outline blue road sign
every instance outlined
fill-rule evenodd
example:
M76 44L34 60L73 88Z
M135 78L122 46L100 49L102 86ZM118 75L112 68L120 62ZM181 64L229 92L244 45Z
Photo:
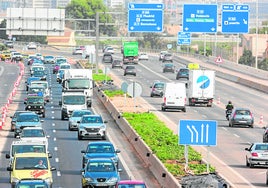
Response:
M128 32L162 32L163 30L163 13L164 5L162 4L145 4L129 3L128 6Z
M179 144L182 145L199 145L212 146L216 146L217 144L217 123L216 121L208 120L180 120L178 129L179 131L178 136L179 134Z
M177 44L180 45L190 45L191 43L191 33L187 32L178 32L178 40Z
M194 4L185 4L183 7L183 31L186 32L196 32L209 33L213 33L217 32L217 5Z
M249 5L241 4L228 4L226 5L222 5L222 33L248 33L249 29Z

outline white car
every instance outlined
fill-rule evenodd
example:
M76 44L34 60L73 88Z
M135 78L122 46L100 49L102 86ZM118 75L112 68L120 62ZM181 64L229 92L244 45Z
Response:
M37 141L45 143L47 148L48 148L48 140L49 136L47 135L46 134L42 127L26 127L22 129L22 131L19 136L15 137L18 138L23 141Z
M103 52L108 53L114 54L114 48L112 47L108 47L104 49L106 50Z
M31 42L27 45L27 49L37 49L37 44L33 42Z
M149 58L147 54L145 53L141 53L139 56L139 60L148 60Z

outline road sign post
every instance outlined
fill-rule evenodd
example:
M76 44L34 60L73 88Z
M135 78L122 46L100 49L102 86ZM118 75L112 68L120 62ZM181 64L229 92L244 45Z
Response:
M225 4L223 5L222 6L222 33L248 33L249 27L249 5L243 4Z
M128 6L128 32L162 32L163 30L163 13L164 5L162 4L147 4L133 3L129 3Z
M213 33L217 32L217 5L194 4L184 4L183 9L183 31L186 32L194 32L209 33Z

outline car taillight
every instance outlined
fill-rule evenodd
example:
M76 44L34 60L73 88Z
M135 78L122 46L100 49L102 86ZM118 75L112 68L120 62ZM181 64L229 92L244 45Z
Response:
M152 91L155 91L157 89L153 88Z
M237 117L236 116L236 113L234 113L233 118Z
M254 157L258 157L258 153L254 152L250 154Z
M253 117L253 115L250 111L250 115L252 119Z
M164 103L166 103L166 97L164 97Z

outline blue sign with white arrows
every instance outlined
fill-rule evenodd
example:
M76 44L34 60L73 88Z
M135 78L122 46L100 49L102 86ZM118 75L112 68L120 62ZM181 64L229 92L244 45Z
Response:
M147 4L133 3L129 3L128 6L128 32L162 32L163 30L163 13L164 5L162 4Z
M212 146L216 146L217 144L217 123L216 121L208 120L180 120L178 129L179 131L178 136L179 134L179 144L182 145L199 145Z
M222 32L225 33L248 33L249 29L249 5L243 4L225 4L227 5L222 5Z
M217 5L194 4L185 4L183 7L183 31L186 32L196 32L209 33L213 33L217 32Z
M178 40L177 44L180 45L190 45L191 43L191 33L187 32L178 32Z

